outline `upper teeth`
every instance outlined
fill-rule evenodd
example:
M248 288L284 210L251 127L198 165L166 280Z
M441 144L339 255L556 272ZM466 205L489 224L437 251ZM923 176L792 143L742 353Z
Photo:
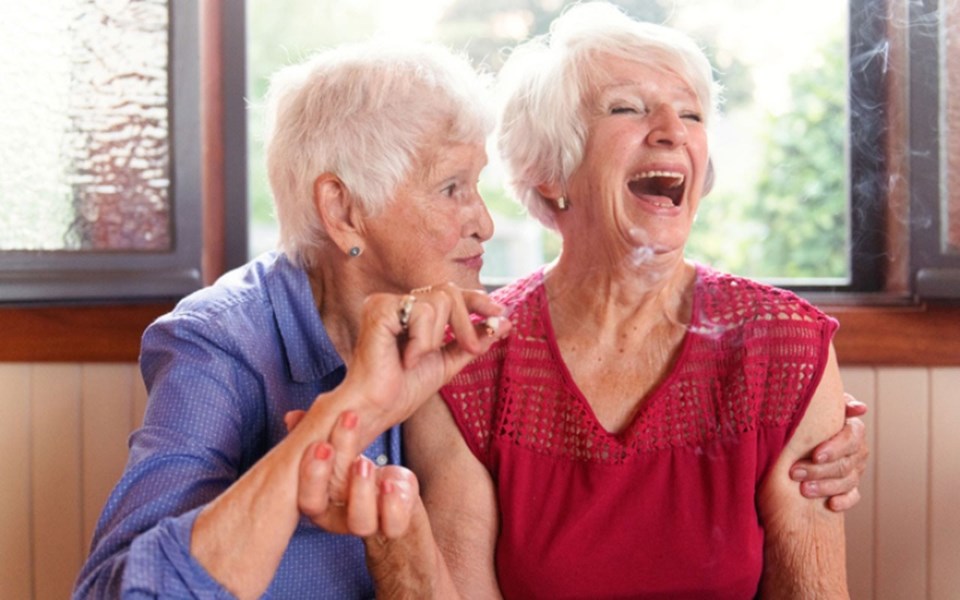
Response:
M684 181L684 174L676 172L653 170L655 171L646 171L638 173L631 178L631 181L635 181L640 179L657 177L674 178L673 187L680 186Z

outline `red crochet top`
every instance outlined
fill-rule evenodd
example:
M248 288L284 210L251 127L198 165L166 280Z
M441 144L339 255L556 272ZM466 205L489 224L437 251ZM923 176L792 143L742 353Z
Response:
M560 357L549 315L542 270L494 294L512 310L513 333L463 371L441 391L470 449L494 476L502 525L496 548L496 573L505 598L751 598L756 594L762 570L763 532L755 503L758 486L800 421L823 372L836 322L794 294L698 266L692 319L679 356L666 380L646 397L633 422L616 435L602 428Z

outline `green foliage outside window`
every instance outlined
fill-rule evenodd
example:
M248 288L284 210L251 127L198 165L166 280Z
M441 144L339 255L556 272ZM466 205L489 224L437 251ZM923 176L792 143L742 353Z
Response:
M765 115L755 101L757 81L749 65L721 46L719 28L709 23L690 33L702 43L715 66L725 93L720 121L727 121L728 132L711 136L711 151L719 166L717 188L702 200L688 249L688 256L727 271L758 278L841 278L847 275L848 208L846 182L846 66L843 30L837 30L836 40L824 48L810 50L806 68L792 72L787 107ZM251 112L251 245L254 253L272 246L273 227L272 206L263 166L260 106L270 72L317 49L372 36L377 25L371 16L385 0L356 0L348 3L331 0L248 0L248 45ZM470 55L474 62L494 71L503 59L503 50L530 36L544 33L550 21L561 11L565 3L558 0L497 0L481 3L470 0L452 0L439 20L435 31L437 40ZM518 247L523 247L524 258L542 262L555 258L561 244L553 233L538 231L532 246L494 240L489 243L484 276L509 277L519 275L513 263L529 264L529 260L514 259ZM527 220L522 209L509 198L492 169L481 182L481 193L504 231ZM618 2L630 14L650 21L670 23L683 1L625 0ZM746 144L740 139L743 129L749 130ZM731 143L730 128L736 133Z
M786 113L766 115L763 133L766 148L753 194L735 197L710 194L702 202L690 248L691 255L727 270L761 278L841 278L847 276L848 213L845 154L846 138L846 90L844 44L838 39L821 53L824 62L816 67L795 73L791 80L791 107Z

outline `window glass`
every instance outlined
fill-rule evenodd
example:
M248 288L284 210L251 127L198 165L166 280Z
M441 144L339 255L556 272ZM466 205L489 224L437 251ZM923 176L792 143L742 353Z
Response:
M164 251L171 247L170 164L168 108L168 13L166 0L33 0L4 3L0 27L0 128L5 141L0 147L0 251Z
M703 201L688 248L688 256L739 274L770 280L799 280L838 284L850 277L847 138L847 2L828 0L789 2L782 0L625 0L617 3L634 17L675 26L699 41L713 62L724 91L724 104L711 129L711 153L717 169L717 184ZM251 249L255 253L274 246L276 233L262 155L262 117L256 103L263 95L269 73L317 48L378 34L437 40L470 54L476 62L496 71L503 50L530 36L541 34L566 3L554 0L501 0L492 4L469 0L425 0L399 3L388 0L248 0L249 82L251 100ZM560 243L506 196L492 151L490 167L484 172L481 191L494 216L497 232L487 247L483 276L491 282L518 276L556 256Z

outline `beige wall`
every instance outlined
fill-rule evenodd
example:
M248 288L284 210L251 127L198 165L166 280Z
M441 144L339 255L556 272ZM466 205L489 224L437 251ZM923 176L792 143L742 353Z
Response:
M66 599L84 556L101 506L126 460L126 436L142 416L146 395L134 364L0 364L0 599ZM842 370L847 389L871 406L867 419L872 452L870 469L862 485L863 501L848 517L847 526L851 590L854 599L960 598L960 513L951 503L960 498L960 368L889 368L846 367Z

